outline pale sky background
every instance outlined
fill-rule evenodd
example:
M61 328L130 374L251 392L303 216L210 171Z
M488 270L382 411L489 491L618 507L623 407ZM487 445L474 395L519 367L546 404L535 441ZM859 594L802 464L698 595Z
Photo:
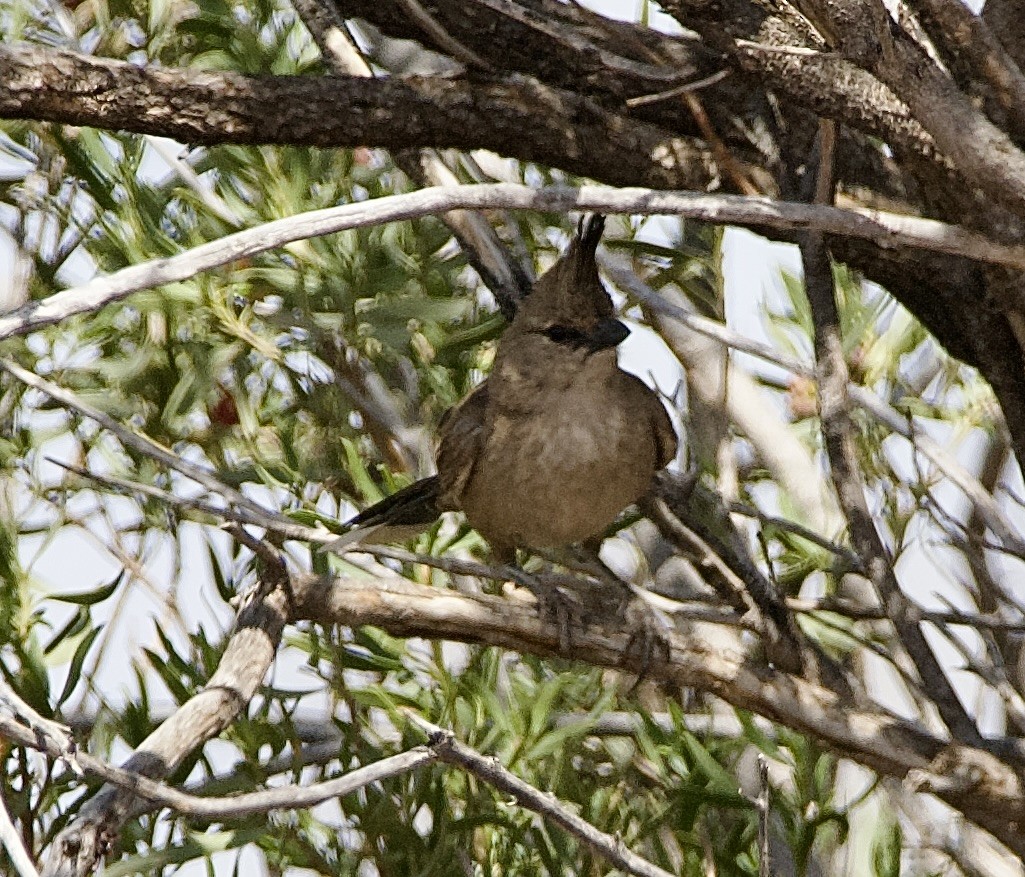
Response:
M772 243L746 232L730 230L726 235L725 254L728 323L732 329L757 340L768 341L762 318L763 304L782 302L778 278L780 268L799 274L799 259L794 247ZM63 532L47 544L42 537L23 539L19 547L21 559L44 592L88 591L117 576L122 567L92 541L80 534ZM231 622L231 613L210 590L205 546L199 526L185 523L187 568L182 580L197 583L194 589L183 591L180 607L190 629L224 630ZM134 654L142 644L160 648L154 633L154 619L160 617L159 599L137 584L118 610L117 629L108 647ZM899 568L905 583L914 586L913 597L932 608L944 608L942 594L955 594L951 572L925 542L902 557ZM637 330L622 346L624 366L648 380L652 376L663 391L671 391L679 376L678 366L650 330ZM172 554L167 544L150 552L146 568L152 580L165 586L172 572ZM280 658L274 670L275 683L313 688L316 680L297 671L294 658ZM107 661L107 667L118 667L124 674L101 680L106 691L115 701L129 692L132 682L127 663ZM595 0L587 4L609 16L636 19L638 4L633 0ZM0 301L13 270L10 241L5 233L0 233ZM970 438L958 451L958 456L973 472L980 443ZM954 513L964 509L964 500L955 490L940 488L938 495ZM50 442L44 454L66 459L71 443L65 438ZM877 698L899 708L881 671ZM218 874L229 874L236 855L232 853L217 857ZM70 611L48 603L46 609L57 625ZM59 469L41 461L39 472L49 479L59 481ZM257 854L245 854L241 873L260 873L246 870L261 860ZM961 662L953 649L945 645L939 651L950 664ZM193 877L206 873L200 864L184 867L179 873ZM670 18L656 11L653 20L669 29L677 28ZM113 599L96 608L98 618L118 605ZM957 673L961 690L977 685ZM156 158L146 165L159 175L162 162ZM54 678L62 681L67 666L54 669ZM767 374L769 367L759 362L756 368ZM130 505L113 499L112 505L126 508ZM746 367L752 360L737 358ZM918 588L938 593L932 597Z

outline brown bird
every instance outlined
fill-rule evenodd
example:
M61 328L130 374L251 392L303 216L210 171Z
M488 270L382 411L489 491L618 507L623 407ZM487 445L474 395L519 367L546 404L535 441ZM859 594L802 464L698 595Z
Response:
M598 275L595 252L604 228L603 216L592 216L582 222L576 238L556 264L537 281L501 339L491 376L442 418L436 476L420 480L361 513L348 522L354 529L329 547L337 548L355 542L395 541L434 521L442 510L460 510L489 543L497 562L513 562L516 549L549 549L596 541L621 512L647 492L655 474L674 458L678 439L659 397L640 380L617 367L616 348L630 330L613 316L613 304Z

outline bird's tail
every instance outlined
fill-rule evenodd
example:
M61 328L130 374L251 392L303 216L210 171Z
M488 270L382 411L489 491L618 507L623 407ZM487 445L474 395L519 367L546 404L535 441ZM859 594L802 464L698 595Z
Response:
M325 545L325 550L338 551L361 543L376 544L407 541L427 529L439 516L438 500L440 488L438 476L432 476L417 481L376 503L344 523L350 529L339 538Z

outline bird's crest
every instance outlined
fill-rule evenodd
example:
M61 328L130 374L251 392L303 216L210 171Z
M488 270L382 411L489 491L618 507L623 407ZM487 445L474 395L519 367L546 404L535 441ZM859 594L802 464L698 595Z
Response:
M536 281L530 295L521 303L518 321L524 323L536 323L555 320L568 324L589 325L612 316L613 312L612 302L599 277L596 259L596 251L605 227L605 217L600 214L590 214L581 218L576 236L566 251L554 265Z
M595 213L582 216L578 224L577 238L574 243L578 250L577 257L578 263L585 261L594 263L597 248L605 228L605 215Z

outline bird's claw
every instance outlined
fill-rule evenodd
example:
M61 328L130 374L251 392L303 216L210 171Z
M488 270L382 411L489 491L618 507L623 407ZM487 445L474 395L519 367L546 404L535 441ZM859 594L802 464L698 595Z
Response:
M624 613L627 631L629 636L624 652L624 664L637 674L637 679L633 686L634 689L646 678L653 666L667 662L671 656L671 643L667 633L669 625L661 613L647 602L641 595L637 595L627 603Z
M557 582L547 575L532 576L525 583L537 601L537 612L542 621L556 625L559 649L564 653L568 652L571 645L571 626L583 620L585 609L579 594Z

